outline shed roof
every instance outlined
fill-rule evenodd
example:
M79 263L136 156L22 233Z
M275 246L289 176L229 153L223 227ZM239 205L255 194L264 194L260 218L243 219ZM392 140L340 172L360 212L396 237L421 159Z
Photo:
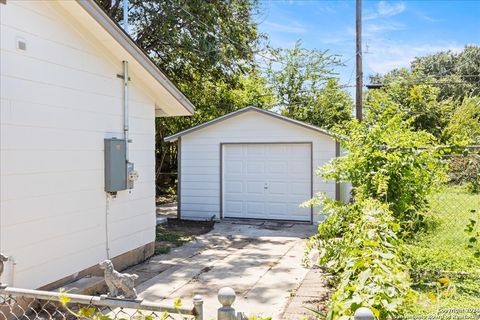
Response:
M308 129L316 131L329 136L333 137L332 133L327 130L321 128L304 122L287 117L274 112L262 109L252 106L246 107L227 114L212 120L196 126L187 129L170 136L164 138L164 141L171 142L176 141L180 137L191 133L201 129L215 124L228 119L250 111L256 112L270 116L280 120L288 122Z
M124 30L97 4L95 0L78 0L74 1L60 1L58 2L74 16L81 23L110 49L114 52L118 58L135 62L132 66L137 71L137 75L149 88L153 92L157 105L155 106L157 115L192 115L195 109L193 105L174 84L170 81L150 58ZM79 10L79 6L84 10Z

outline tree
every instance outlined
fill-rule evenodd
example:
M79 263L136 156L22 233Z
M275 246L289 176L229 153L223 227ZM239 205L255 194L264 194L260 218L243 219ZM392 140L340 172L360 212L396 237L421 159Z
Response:
M337 79L329 79L325 85L314 98L312 105L304 108L306 111L305 117L300 120L328 129L348 121L352 118L352 114L353 102L349 93L341 89Z
M174 83L178 84L188 81L195 81L195 74L209 75L215 78L223 78L228 79L235 83L235 76L251 69L254 65L254 55L261 37L253 20L253 16L258 10L257 0L238 0L228 1L214 0L206 2L201 0L130 0L129 7L129 22L132 38L156 61L158 65ZM99 0L100 5L118 22L122 19L122 0Z
M480 96L480 46L470 45L464 48L461 52L457 53L450 51L443 51L433 54L421 57L416 57L411 63L410 68L406 69L395 69L383 75L376 74L370 77L371 82L387 85L394 81L403 82L404 85L423 84L427 83L439 89L437 97L438 101L442 101L450 99L462 101L465 96Z
M413 117L412 127L416 130L424 130L433 134L443 143L459 143L466 138L474 144L476 140L474 136L478 122L478 114L476 110L475 97L480 97L480 47L471 45L465 47L463 51L457 53L450 51L445 51L430 55L415 58L410 68L396 69L382 75L377 74L371 77L371 82L383 85L380 91L384 92L394 101L400 105L399 112L403 112L405 119ZM377 94L370 92L367 96L367 103L369 98Z
M352 101L348 93L340 88L333 68L342 64L337 56L331 55L327 51L311 50L302 47L301 41L297 41L293 49L280 49L272 50L272 58L267 69L268 81L274 92L276 104L284 115L322 127L329 128L342 121L351 119Z
M196 0L130 0L129 15L130 35L166 75L189 99L196 107L195 116L180 118L156 118L157 186L172 185L173 176L160 175L160 173L176 172L177 146L164 142L163 138L188 127L196 125L247 105L255 105L262 108L268 108L272 105L271 93L259 71L255 59L255 54L260 51L261 42L265 37L258 32L254 17L259 11L257 0L233 0L229 1L215 0L207 1ZM122 18L122 0L99 0L100 4L113 19L119 22Z
M383 83L382 89L369 91L366 96L366 112L375 113L380 114L385 107L391 102L397 106L397 112L402 115L404 120L411 119L411 128L418 131L425 131L434 135L439 141L443 141L443 131L447 125L453 108L451 100L443 101L439 99L440 89L432 85L432 80L421 80L421 76L416 72L412 72L407 69L399 69L390 72L382 76L377 75L372 79L378 83ZM388 101L390 102L381 104L374 103L379 100Z
M432 79L435 86L440 89L438 97L441 101L448 98L462 99L466 96L480 96L480 46L470 45L464 48L462 52L456 53L449 51L445 51L422 57L417 57L411 64L411 70L417 70L420 76L427 79Z

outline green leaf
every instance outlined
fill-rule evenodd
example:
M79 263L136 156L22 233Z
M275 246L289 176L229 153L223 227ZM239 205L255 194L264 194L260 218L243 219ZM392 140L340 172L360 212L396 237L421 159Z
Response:
M169 315L169 313L168 312L164 312L161 317L161 320L165 320L168 319Z
M366 269L358 275L358 277L359 285L363 288L365 284L365 283L369 277L371 273L371 269Z
M59 296L59 300L60 304L63 304L61 305L66 306L71 300L71 298L67 296L68 295L64 292L61 292Z
M380 255L380 256L386 259L392 259L396 256L391 253L384 253L382 252L378 254Z
M82 308L78 311L78 315L85 318L90 318L95 313L96 309L93 307L89 307L91 308Z
M180 298L176 298L174 301L174 308L178 308L177 309L181 307L182 306L182 302Z

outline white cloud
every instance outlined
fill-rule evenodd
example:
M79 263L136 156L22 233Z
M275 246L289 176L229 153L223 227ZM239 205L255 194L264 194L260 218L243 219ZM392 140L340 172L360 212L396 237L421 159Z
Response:
M399 14L405 11L406 10L406 6L404 2L394 2L380 1L375 12L368 13L364 16L363 20L371 20L381 18L385 18L394 16Z
M295 22L287 23L283 24L267 21L263 24L271 31L273 31L287 33L301 34L307 32L307 31L306 27L299 23Z
M419 45L409 44L387 41L377 41L369 45L370 54L364 56L365 63L369 70L374 73L385 73L391 71L391 70L410 66L410 62L416 57L431 54L440 51L451 50L455 52L461 51L464 47L453 43L447 43L425 44Z
M375 34L390 31L402 30L406 27L402 24L396 23L386 22L384 23L369 23L365 24L363 35L367 37L370 36L374 36Z
M381 17L388 17L392 16L397 15L405 11L406 7L404 3L403 2L397 3L388 3L385 1L380 1L378 5L378 12Z

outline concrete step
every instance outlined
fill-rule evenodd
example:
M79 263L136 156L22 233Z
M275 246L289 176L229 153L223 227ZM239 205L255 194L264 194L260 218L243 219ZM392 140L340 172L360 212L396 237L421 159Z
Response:
M96 295L100 292L105 291L106 285L103 277L95 276L86 276L63 286L53 291L58 291L61 289L65 291L73 294Z

